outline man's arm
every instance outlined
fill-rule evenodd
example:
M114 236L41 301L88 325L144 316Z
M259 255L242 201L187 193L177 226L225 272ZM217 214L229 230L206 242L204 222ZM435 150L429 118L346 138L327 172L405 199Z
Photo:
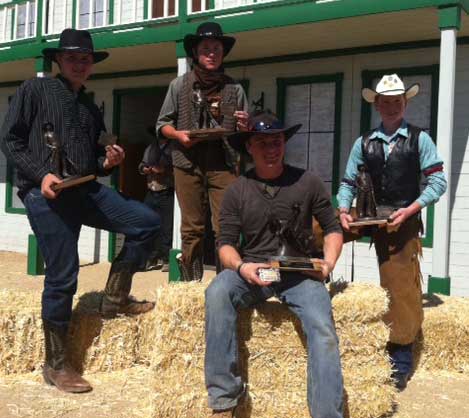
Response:
M32 157L29 148L29 136L37 111L34 90L32 86L33 80L29 80L20 86L12 99L1 130L0 139L1 149L9 161L20 171L26 176L38 184L41 184L42 179L48 174L48 170L41 163Z
M361 149L362 137L359 137L355 142L352 148L347 164L345 173L340 185L337 196L340 215L340 222L345 231L350 231L349 223L353 221L353 219L349 213L352 203L356 193L356 184L355 184L358 173L358 165L363 164L362 147Z
M270 268L271 266L265 263L258 263L244 262L234 246L224 244L219 249L219 254L220 260L223 266L236 272L247 282L253 285L264 286L268 286L272 283L263 281L259 278L258 269L261 268Z

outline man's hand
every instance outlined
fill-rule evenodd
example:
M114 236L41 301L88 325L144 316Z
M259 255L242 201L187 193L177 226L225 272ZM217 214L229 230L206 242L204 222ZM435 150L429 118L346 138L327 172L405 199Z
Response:
M272 282L267 282L260 279L258 272L259 268L271 268L271 265L266 263L251 263L243 263L240 269L239 268L239 273L244 280L250 284L254 285L263 286L268 286L272 284Z
M400 227L402 223L406 221L413 213L410 212L409 208L400 208L392 213L389 218L393 221L387 225L392 228L396 228Z
M308 276L314 279L322 281L326 280L331 272L333 271L334 266L329 262L325 260L319 259L314 261L320 264L321 270L322 271L306 271L302 272L303 274Z
M248 122L249 116L248 112L244 111L236 111L235 110L234 115L237 120L237 129L240 131L247 131L248 129Z
M45 198L50 199L55 199L58 195L60 192L60 190L56 191L54 191L50 188L55 184L56 184L62 183L62 180L55 175L51 173L50 173L43 177L41 184L41 193Z
M350 231L351 227L350 229L349 223L352 222L353 222L353 217L348 213L344 212L340 212L340 213L339 217L342 228L346 231Z
M196 139L192 139L187 135L189 135L189 131L185 130L181 130L183 131L176 131L174 132L176 139L180 144L186 148L190 148L198 142Z
M116 145L108 145L105 147L106 153L106 157L103 164L103 169L108 170L117 165L121 164L125 157L125 153L124 151L120 146Z

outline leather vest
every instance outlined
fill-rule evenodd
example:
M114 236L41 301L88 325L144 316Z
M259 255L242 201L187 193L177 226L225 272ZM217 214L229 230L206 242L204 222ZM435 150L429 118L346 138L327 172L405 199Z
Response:
M377 205L384 205L396 208L407 207L419 197L420 193L420 180L421 176L418 143L421 129L408 124L409 137L399 135L386 161L382 141L378 138L369 138L376 130L376 129L364 134L362 140L362 153L364 161L372 178L376 201Z
M200 153L205 151L207 146L214 147L219 147L221 155L228 167L233 167L237 164L238 158L238 154L229 144L225 138L220 138L220 141L210 141L210 143L201 143L187 149L176 141L172 141L172 157L174 166L183 169L189 169L198 164L198 158ZM208 126L199 126L200 115L197 111L192 101L193 91L193 85L195 81L195 76L193 71L183 74L182 88L178 95L178 114L176 122L176 130L189 130L203 128ZM225 85L221 92L221 101L220 106L229 105L231 108L238 109L236 83L232 80L232 83ZM236 118L232 115L224 115L222 120L220 126L231 131L236 130Z

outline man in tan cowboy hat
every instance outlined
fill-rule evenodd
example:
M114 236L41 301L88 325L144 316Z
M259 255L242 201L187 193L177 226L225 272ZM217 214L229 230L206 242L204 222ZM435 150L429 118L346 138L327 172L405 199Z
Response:
M421 251L419 232L421 228L420 212L423 208L436 202L446 189L446 181L443 172L443 163L430 136L423 130L407 123L404 116L408 100L418 94L419 85L415 84L406 89L402 81L396 74L383 76L375 90L365 88L362 92L363 99L374 105L381 117L382 122L379 126L357 139L352 149L338 194L341 224L346 232L350 230L349 224L353 219L349 213L353 199L356 193L356 182L359 166L364 165L371 176L377 205L390 207L392 211L390 227L399 228L394 232L388 232L387 228L379 228L373 236L379 264L381 284L390 294L390 309L385 318L386 323L391 327L390 342L388 346L397 387L402 390L406 387L412 368L412 344L420 330L423 318L421 291L419 258ZM421 192L421 179L422 173L426 179L426 185Z
M195 34L187 34L184 39L184 46L187 54L193 61L192 71L172 81L160 112L156 126L157 136L169 138L171 143L176 193L181 210L182 257L180 263L182 280L201 280L203 273L203 245L207 208L207 201L210 206L213 229L217 238L219 232L218 215L223 194L227 186L234 181L238 162L238 156L221 135L209 141L200 141L189 136L189 130L221 127L231 131L238 129L245 129L248 103L241 85L226 75L223 69L223 60L231 50L235 43L235 38L224 35L220 25L211 21L199 25Z
M236 180L226 191L220 213L220 232L217 245L221 261L226 269L216 276L206 290L206 337L205 376L209 405L214 410L213 417L230 418L244 394L245 389L237 362L237 324L238 311L276 296L290 308L301 320L307 342L308 364L307 378L309 411L314 418L342 418L343 386L337 336L332 318L330 297L323 282L333 270L342 248L342 232L327 192L321 179L311 172L284 164L285 143L297 132L301 124L286 129L272 113L262 112L249 119L249 131L231 135L229 139L231 146L238 151L247 153L253 158L254 168ZM280 244L279 236L270 228L270 219L281 221L291 219L295 209L299 210L298 225L310 234L313 215L317 218L324 231L324 261L321 272L312 272L312 278L297 272L281 273L281 281L274 283L260 279L259 269L271 266L265 262L278 252ZM244 238L243 246L238 245L241 232Z
M69 174L80 176L92 175L105 176L124 160L124 150L117 145L101 146L97 140L105 128L101 113L85 92L84 83L90 75L94 64L106 58L109 53L94 51L92 39L87 31L66 29L61 34L58 48L45 48L42 53L59 64L60 74L53 78L35 78L27 81L20 86L12 100L0 133L1 149L17 170L18 195L24 204L31 227L35 234L46 265L44 288L42 296L42 316L45 339L45 363L43 374L46 382L66 392L85 392L92 389L89 383L66 363L67 333L71 318L73 297L76 291L79 268L78 239L83 225L124 234L125 240L122 250L112 264L101 307L102 313L106 316L141 314L155 307L152 302L139 302L129 298L133 273L146 261L159 228L159 218L151 209L141 203L127 198L94 180L61 190L53 187L63 182L51 157L53 153L45 139L45 133L55 136L65 159L70 162Z

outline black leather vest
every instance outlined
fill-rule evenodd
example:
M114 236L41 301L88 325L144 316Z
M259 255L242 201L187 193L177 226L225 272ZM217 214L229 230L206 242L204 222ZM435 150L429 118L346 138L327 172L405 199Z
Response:
M369 137L376 131L376 129L364 134L362 140L362 153L364 161L370 173L373 183L377 205L385 205L397 208L407 207L419 197L420 193L420 165L418 145L419 136L421 129L408 124L409 137L400 135L386 161L385 159L382 139Z

